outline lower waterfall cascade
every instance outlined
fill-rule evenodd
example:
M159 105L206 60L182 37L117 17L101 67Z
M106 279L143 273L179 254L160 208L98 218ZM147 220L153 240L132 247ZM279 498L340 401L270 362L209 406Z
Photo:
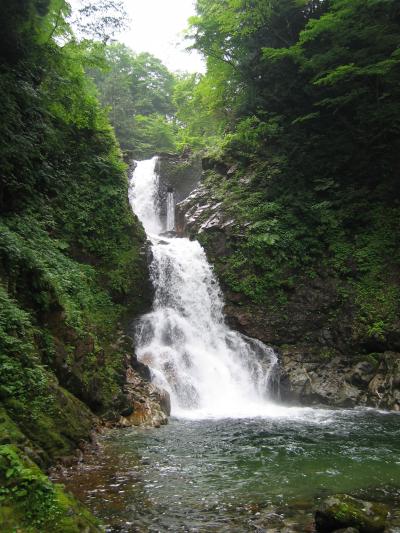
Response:
M168 191L166 199L167 217L162 221L160 205L159 177L155 171L157 156L150 160L137 162L130 182L130 200L132 208L143 224L152 248L151 278L155 289L153 310L141 318L137 326L136 337L136 351L138 359L149 366L155 383L169 392L173 415L196 417L232 417L261 416L273 407L269 397L277 363L277 357L273 350L257 340L246 337L228 327L224 322L222 294L217 280L202 248L197 241L171 236L174 228L174 205L173 192Z
M347 500L348 495L353 496L375 521L370 509L378 503L381 517L386 515L388 533L400 533L400 475L399 446L400 438L399 413L361 407L346 409L278 405L272 397L277 359L273 350L260 342L230 330L224 321L221 291L203 250L198 242L176 237L168 222L167 195L169 191L154 170L157 160L139 161L131 179L130 196L132 207L143 223L152 248L151 275L155 291L153 310L139 319L136 330L136 351L138 359L150 366L154 382L169 392L171 398L172 416L168 424L158 427L128 427L112 429L98 436L98 444L74 467L58 468L52 478L62 484L89 507L102 522L108 533L157 533L166 531L247 532L263 531L300 533L315 532L316 510L325 508L325 501L335 495ZM349 524L354 525L354 517L351 513ZM351 527L349 531L367 531ZM384 531L375 527L369 531Z

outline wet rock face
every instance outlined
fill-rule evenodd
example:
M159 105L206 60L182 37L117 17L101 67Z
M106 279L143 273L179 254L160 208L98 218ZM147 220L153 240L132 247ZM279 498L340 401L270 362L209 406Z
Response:
M315 514L316 530L321 533L327 533L341 531L357 531L360 533L379 533L384 531L389 511L386 505L379 503L359 500L347 495L335 495L325 499L321 504Z
M363 361L355 362L353 357L339 354L328 360L321 359L319 352L310 353L306 347L287 346L281 349L280 361L281 365L281 377L280 390L282 400L293 404L300 403L310 405L331 405L339 407L352 407L358 405L362 405L400 411L400 390L398 384L400 375L399 366L399 358L397 353L389 352L382 354L380 362L374 365L369 361Z
M158 162L156 170L160 177L161 185L167 190L174 190L176 202L180 202L186 198L197 186L201 177L201 161L199 157L188 154L179 155L162 153L164 154L159 154Z
M173 192L175 204L185 199L198 185L201 177L201 162L198 157L194 157L189 154L177 155L176 154L159 154L156 167L156 171L159 177L159 195L158 200L161 217L166 217L167 213L167 196L168 192Z
M234 220L225 217L222 207L222 202L218 201L209 194L209 192L203 184L200 184L195 190L176 206L177 232L180 236L213 232L213 244L212 249L206 250L216 255L225 255L228 251L225 245L228 237L230 237L230 230L234 223ZM221 247L221 241L225 242Z

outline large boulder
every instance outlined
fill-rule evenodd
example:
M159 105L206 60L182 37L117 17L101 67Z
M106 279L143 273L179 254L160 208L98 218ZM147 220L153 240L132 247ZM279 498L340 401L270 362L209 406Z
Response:
M168 392L156 386L141 375L131 366L127 366L124 389L125 397L125 404L120 414L119 425L123 427L135 426L156 427L167 424L171 409L170 399ZM146 376L150 374L149 368L145 364L140 363L141 372ZM132 361L136 358L131 358Z
M384 531L389 512L388 507L382 503L360 500L344 494L329 496L321 503L315 514L316 530L321 533L330 533L341 529L351 527L356 529L361 533L379 533Z

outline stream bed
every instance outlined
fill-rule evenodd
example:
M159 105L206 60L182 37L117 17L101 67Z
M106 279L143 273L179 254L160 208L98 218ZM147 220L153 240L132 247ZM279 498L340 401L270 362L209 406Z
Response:
M161 531L226 532L314 532L313 515L318 499L333 493L346 493L366 499L385 501L392 509L391 532L399 532L400 487L400 414L361 409L339 411L305 408L272 407L271 416L251 419L171 419L169 425L156 429L132 428L109 431L99 438L99 448L86 455L84 463L57 473L56 481L63 483L105 523L109 532L154 532Z

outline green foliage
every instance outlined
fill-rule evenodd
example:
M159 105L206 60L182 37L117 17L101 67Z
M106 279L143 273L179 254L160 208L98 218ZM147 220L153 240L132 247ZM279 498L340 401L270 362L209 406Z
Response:
M52 402L51 394L49 392L49 377L45 369L41 364L34 341L35 330L32 325L29 315L18 307L15 301L12 301L2 287L0 288L0 400L5 401L12 399L17 401L30 411L32 418L36 419L40 412L47 409Z
M134 117L133 126L136 133L136 138L134 142L137 150L141 157L150 157L156 152L175 152L175 128L173 123L167 121L163 116L156 114L144 115L138 114Z
M104 51L104 64L102 69L89 69L88 73L95 81L102 104L109 109L109 115L122 149L126 157L143 158L152 156L157 151L175 150L174 130L172 120L174 109L172 102L172 97L174 82L173 76L159 59L147 53L134 54L130 49L119 43L115 43L106 47Z
M270 148L275 152L290 153L289 163L292 171L308 167L311 176L321 178L328 174L321 154L329 155L330 163L329 171L338 180L350 176L364 176L386 172L393 163L393 147L396 143L399 118L397 105L399 81L398 27L399 7L395 1L365 2L361 0L344 1L298 2L294 0L251 2L251 10L247 0L216 2L212 0L201 0L197 2L198 16L192 19L192 36L195 41L194 47L207 56L209 84L220 88L219 107L227 106L226 115L234 132L233 141L242 140L244 154L247 158L258 157L261 150ZM249 117L257 123L257 137L245 140L243 133L254 131L255 125L246 123ZM294 145L302 146L302 150L291 154ZM244 118L244 124L240 134L239 127Z
M283 316L287 305L296 300L296 295L322 277L333 281L336 301L341 302L341 313L350 320L351 337L347 341L363 347L389 347L398 334L399 292L399 199L396 178L399 166L399 97L400 77L399 32L400 10L396 0L265 1L231 0L197 0L197 17L191 19L191 35L194 45L207 59L207 73L197 85L207 87L210 98L213 90L215 107L205 98L196 101L202 117L209 113L218 123L218 111L224 110L224 117L220 120L219 141L214 138L208 156L237 169L226 178L210 173L205 183L215 201L221 201L225 216L236 222L229 230L227 256L217 259L217 267L224 283L268 310L278 302Z
M226 112L221 93L210 77L198 74L185 74L176 74L173 96L173 101L176 111L174 115L175 123L176 147L182 151L189 149L199 150L212 147L218 142L227 122Z
M40 330L33 325L31 316L18 306L17 302L9 297L6 291L0 285L0 401L2 406L0 416L4 421L1 426L3 442L18 442L28 438L45 450L45 460L68 453L73 445L89 431L92 423L91 416L87 408L77 400L58 387L57 379L42 362L39 342Z
M0 530L7 532L58 532L99 531L97 523L81 506L46 478L37 467L11 445L18 444L42 469L64 456L70 456L81 441L88 438L96 420L93 412L114 418L118 416L124 398L122 388L128 348L117 344L121 324L128 315L131 320L145 303L147 268L143 248L145 241L144 231L129 208L126 168L113 130L97 97L97 89L85 72L104 64L104 44L85 40L77 42L68 26L69 5L63 0L30 0L8 3L2 10L8 21L0 38L0 95L2 99L0 137L0 511ZM102 2L101 7L114 2Z
M2 354L0 365L1 397L13 411L13 416L19 418L24 409L29 410L31 421L58 409L53 387L54 380L42 365L41 361L53 368L66 386L73 387L73 392L99 410L109 410L120 392L119 383L122 375L123 355L116 350L104 352L105 347L113 341L124 307L111 299L114 294L120 301L121 295L128 294L137 283L142 292L145 274L143 259L138 250L123 246L125 238L114 246L103 269L98 258L98 268L78 262L66 255L67 244L51 237L33 216L29 216L8 217L7 224L1 225L0 260L9 291L14 294L14 301L2 287L0 295L0 345ZM141 307L140 300L131 304L132 312ZM91 391L97 382L96 395ZM73 343L69 353L67 343ZM113 257L118 265L113 268ZM23 311L20 306L27 308L30 312ZM65 347L60 347L60 342L65 343ZM10 400L19 402L11 405ZM128 231L130 226L121 228ZM85 357L82 361L82 349Z
M0 499L4 501L11 497L18 501L23 502L25 508L24 515L28 524L30 523L35 527L43 527L51 520L56 521L59 516L60 509L57 508L56 496L54 488L41 472L37 469L31 468L27 468L20 459L16 450L11 447L3 446L0 450L0 470L3 484L0 490Z
M88 74L95 82L103 106L109 110L109 116L124 154L126 158L147 158L158 152L182 152L186 150L199 150L207 146L213 146L214 142L223 131L230 113L225 103L226 96L220 86L211 77L198 74L179 73L174 75L156 58L148 53L136 54L120 43L114 43L104 48L104 58L95 67L87 69ZM216 76L222 77L218 70Z
M124 4L122 0L98 0L94 1L86 0L82 4L73 23L74 27L86 38L90 38L105 43L112 39L116 33L120 32L127 27L127 15Z

